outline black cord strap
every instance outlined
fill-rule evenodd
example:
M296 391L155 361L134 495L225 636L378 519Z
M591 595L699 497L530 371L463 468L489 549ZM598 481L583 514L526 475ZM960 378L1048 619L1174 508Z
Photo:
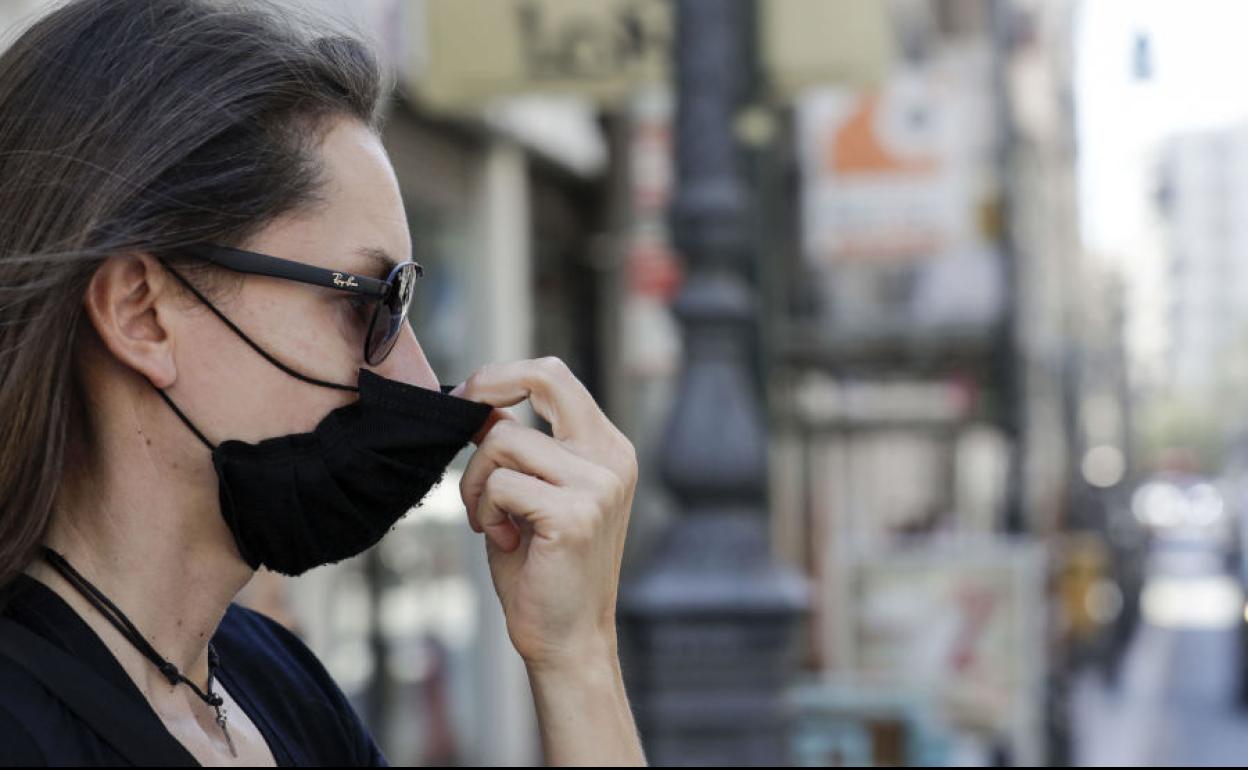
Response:
M216 721L221 728L232 756L238 757L236 748L227 727L227 718L222 708L224 701L221 695L211 691L219 664L219 657L210 640L207 645L208 663L208 677L206 693L177 669L176 665L160 656L151 645L119 608L65 560L63 556L45 544L41 547L45 559L76 588L137 648L156 665L173 687L180 682L187 684L201 700L213 707L216 712Z
M215 450L214 446L204 435L175 404L165 391L164 389L156 388L157 392L166 402L174 412L207 448L211 451Z
M239 329L234 323L223 314L198 290L184 277L170 265L161 260L163 265L185 286L219 318L254 350L272 364L292 376L308 383L351 392L358 392L358 386L347 385L320 380L301 373L289 367L264 350Z
M182 681L188 684L200 698L211 705L218 706L223 701L219 695L205 693L192 681L179 672L174 664L160 656L133 624L118 607L75 569L56 551L45 545L43 551L46 559L72 584L129 640L147 657L155 664L172 686ZM216 666L220 662L210 641L208 646L209 656L209 692Z

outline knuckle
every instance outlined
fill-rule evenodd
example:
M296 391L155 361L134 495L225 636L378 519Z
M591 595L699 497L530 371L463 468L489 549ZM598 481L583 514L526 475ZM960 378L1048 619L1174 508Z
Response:
M484 492L491 497L497 493L501 480L500 469L494 469L487 477L483 485Z
M598 465L594 465L588 479L589 491L594 498L609 503L618 497L621 481L611 469Z
M479 367L470 374L465 383L465 391L472 391L478 389L485 383L489 381L492 377L495 364L491 362L487 362Z
M505 469L500 468L494 470L486 479L483 486L481 501L492 501L496 500L503 490L503 486L506 484ZM478 516L488 511L489 505L478 509Z
M559 356L550 355L538 359L537 363L546 374L551 377L560 378L566 377L571 375L571 371L564 361Z
M637 481L639 466L637 454L635 446L631 440L621 434L622 441L621 450L625 472L625 481L631 484Z
M619 430L614 429L615 439L608 445L611 467L625 488L632 488L638 480L639 464L636 448L632 441Z

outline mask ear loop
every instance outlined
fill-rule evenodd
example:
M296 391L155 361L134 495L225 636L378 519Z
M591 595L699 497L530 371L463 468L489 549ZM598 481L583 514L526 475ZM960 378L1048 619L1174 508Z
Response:
M205 436L176 405L164 390L153 385L157 392L165 401L175 413L194 434L199 440L207 446L210 451L215 451L216 448Z
M254 350L269 362L291 376L308 383L345 391L354 392L360 391L357 386L346 385L324 381L305 375L292 369L278 360L253 341L211 303L188 281L162 259L161 263L187 288L233 331L241 338Z

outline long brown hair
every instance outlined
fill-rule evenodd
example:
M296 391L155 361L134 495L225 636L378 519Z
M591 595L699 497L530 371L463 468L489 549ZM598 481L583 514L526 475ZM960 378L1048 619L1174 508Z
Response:
M0 55L0 590L30 563L50 523L56 498L78 448L90 446L87 409L74 360L84 335L94 333L82 312L82 295L100 261L118 251L144 250L175 260L177 247L205 240L239 244L277 217L318 203L324 180L316 149L329 116L350 115L380 134L383 102L393 83L363 41L271 2L215 2L208 0L71 0L42 16Z

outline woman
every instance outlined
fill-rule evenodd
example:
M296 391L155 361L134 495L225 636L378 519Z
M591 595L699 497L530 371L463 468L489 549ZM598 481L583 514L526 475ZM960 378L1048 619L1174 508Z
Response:
M412 284L418 277L397 182L379 138L378 106L388 86L368 50L349 37L307 37L278 11L191 0L75 0L41 18L0 56L0 586L0 756L9 764L386 764L385 759L317 658L284 626L232 601L261 565L291 575L365 551L429 490L461 447L477 443L460 486L471 528L482 535L511 641L527 665L548 763L645 764L621 681L615 642L614 601L637 469L632 446L556 358L487 365L455 388L440 387L405 316ZM495 410L526 400L553 426L550 437Z

